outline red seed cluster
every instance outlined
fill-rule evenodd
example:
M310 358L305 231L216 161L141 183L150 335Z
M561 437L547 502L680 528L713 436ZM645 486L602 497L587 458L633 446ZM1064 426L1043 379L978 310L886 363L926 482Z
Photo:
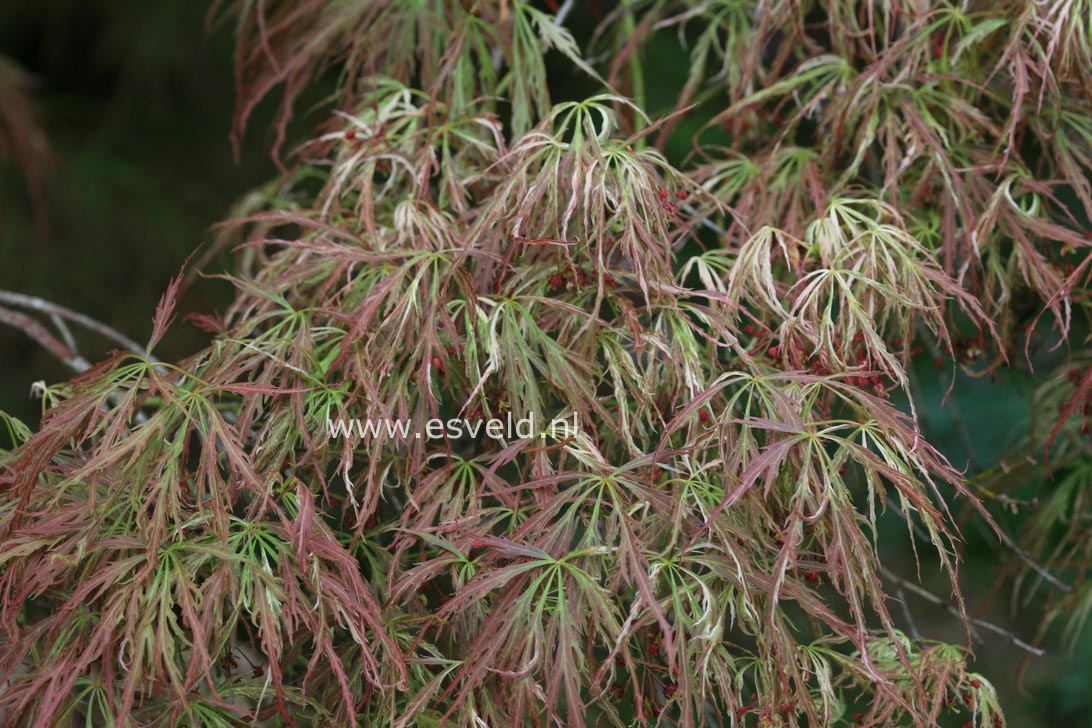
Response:
M679 190L675 192L673 198L666 188L660 186L657 191L657 195L661 206L665 211L672 215L677 214L677 204L686 200L689 194L684 190Z

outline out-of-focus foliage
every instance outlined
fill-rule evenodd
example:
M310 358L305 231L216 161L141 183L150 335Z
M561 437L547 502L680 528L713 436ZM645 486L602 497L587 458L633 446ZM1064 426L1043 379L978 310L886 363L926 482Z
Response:
M77 718L93 725L498 725L1003 726L1020 655L1087 644L1089 529L1088 215L1092 213L1089 5L686 1L571 4L240 0L215 9L220 22L236 22L237 142L262 98L283 93L271 143L284 173L239 203L217 244L240 243L229 309L195 319L212 341L188 358L118 354L45 394L51 405L38 428L8 425L16 447L0 459L0 671L12 678L0 694L6 724L47 726ZM335 418L427 420L460 416L530 418L539 426L530 437L434 439L332 432ZM970 386L987 398L1008 386L1027 390L1027 421L1004 450L978 432ZM314 137L282 156L300 96L333 73L335 89ZM157 355L173 323L177 284L157 307L149 349ZM1020 617L1010 629L975 609L1006 593ZM687 58L675 90L662 83L657 53ZM972 664L970 649L1002 651L1004 666ZM945 408L936 405L953 376L959 388ZM558 415L578 423L575 430L547 426ZM966 630L943 630L937 612Z
M28 95L29 79L25 72L9 59L0 55L0 161L15 160L22 173L41 234L46 232L46 218L44 208L44 195L45 177L53 162L53 156L46 136L38 122L33 104Z

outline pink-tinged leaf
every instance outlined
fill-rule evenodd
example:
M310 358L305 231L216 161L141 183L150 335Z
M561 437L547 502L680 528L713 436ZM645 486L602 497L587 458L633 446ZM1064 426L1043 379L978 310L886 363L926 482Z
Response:
M245 396L257 395L274 397L284 395L314 391L315 387L291 387L285 388L254 382L240 382L221 385L217 386L216 389L234 394Z
M184 276L180 274L172 280L158 303L153 321L153 330L147 348L150 352L157 345L172 322L179 292Z

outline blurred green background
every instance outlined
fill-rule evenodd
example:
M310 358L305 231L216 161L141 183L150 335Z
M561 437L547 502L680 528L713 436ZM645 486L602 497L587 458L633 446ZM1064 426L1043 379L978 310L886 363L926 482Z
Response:
M274 101L266 100L252 120L237 163L228 140L233 105L232 28L207 25L207 3L190 0L39 0L35 3L9 0L0 4L0 52L33 74L39 118L53 147L56 163L44 171L46 231L37 226L24 179L14 160L0 160L0 289L37 295L98 318L140 342L147 338L156 301L188 255L211 237L210 229L247 190L277 174L269 155ZM944 408L941 404L951 376L924 359L915 372L928 438L969 473L1003 456L1022 422L1031 383L1019 370L998 382L960 378ZM1052 640L1049 656L1029 663L1022 694L1013 680L1024 654L998 637L977 648L977 669L995 682L1013 726L1092 727L1092 637L1087 632L1070 654ZM33 381L58 382L71 373L17 330L0 326L0 408L34 426L41 407L28 396ZM688 72L688 59L673 34L664 34L648 50L648 102L652 111L670 107ZM963 531L969 542L962 577L967 594L987 595L1005 555L987 540L978 518L967 518ZM964 639L958 623L941 609L910 597L917 624L926 636L958 642ZM1033 636L1040 616L1035 603L1015 617L1009 611L1008 589L1001 589L983 615L1027 638ZM186 291L179 312L221 310L231 298L228 284L205 278ZM881 535L893 569L912 577L915 568L902 525L889 513ZM180 320L157 353L168 359L199 349L206 336ZM673 161L682 161L702 120L688 120L673 137L668 152ZM288 147L322 117L305 104L299 108ZM586 80L560 74L551 77L561 95L582 94ZM113 346L93 337L81 337L82 353L94 362ZM944 586L931 564L923 564L923 578L938 591ZM579 10L572 23L585 34L592 17ZM207 268L215 273L227 264L223 255Z

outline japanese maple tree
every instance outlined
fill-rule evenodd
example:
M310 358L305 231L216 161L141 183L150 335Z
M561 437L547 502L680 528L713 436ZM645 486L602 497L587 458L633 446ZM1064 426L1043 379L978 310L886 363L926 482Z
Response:
M1092 3L748 0L633 0L615 4L509 0L238 0L213 12L237 23L238 138L259 101L280 93L274 148L285 172L238 204L218 241L235 249L234 302L223 314L192 317L209 335L209 346L178 362L154 356L172 321L178 282L163 297L148 346L120 352L44 392L46 413L35 429L8 420L15 445L0 462L0 722L7 726L788 726L1005 725L996 689L973 666L973 635L1012 643L1014 659L1039 653L1053 623L1079 634L1089 610L1092 357L1087 349L1092 146ZM923 433L914 366L990 377L1040 356L1020 477L1004 462L969 476ZM967 524L984 525L1018 594L1038 593L1042 627L1021 636L967 613L958 575ZM333 419L502 419L508 414L540 425L530 437L332 436ZM689 55L689 75L667 108L650 101L655 43L673 43ZM304 90L334 80L312 140L289 147L286 126ZM938 639L908 594L955 612L968 634L953 644ZM890 521L916 554L918 573L885 564ZM937 597L918 578L941 571L948 588ZM1006 488L1035 482L1033 497L1006 497ZM666 153L681 138L690 154Z

